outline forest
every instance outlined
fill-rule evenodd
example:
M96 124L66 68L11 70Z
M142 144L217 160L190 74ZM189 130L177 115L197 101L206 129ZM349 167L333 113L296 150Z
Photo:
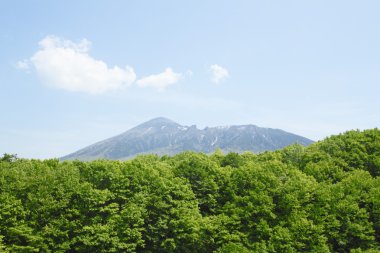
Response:
M295 144L280 150L256 154L248 152L223 154L219 149L211 154L184 152L174 156L143 155L127 161L96 160L92 162L24 159L5 153L0 159L0 252L214 252L218 253L237 252L354 252L380 252L380 129L354 130L330 137L306 147Z

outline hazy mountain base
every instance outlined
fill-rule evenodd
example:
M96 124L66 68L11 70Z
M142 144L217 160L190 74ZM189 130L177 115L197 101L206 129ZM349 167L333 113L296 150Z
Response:
M219 149L226 153L231 152L238 152L251 151L257 153L270 150L276 150L294 143L298 143L306 146L314 142L306 138L277 129L263 128L252 125L247 125L205 128L206 129L199 129L194 126L183 126L168 119L164 118L156 118L135 127L119 135L91 145L76 152L61 158L61 160L73 160L78 159L84 161L89 161L97 159L124 160L129 159L141 154L174 155L186 151L194 151L209 154Z
M111 161L101 160L92 162L47 160L26 160L7 155L0 159L0 251L5 252L320 252L380 252L380 133L378 129L362 131L351 131L339 136L334 136L306 147L293 145L277 151L258 154L246 153L240 155L236 153L224 154L217 152L209 156L201 153L185 152L173 157L141 156L129 161Z

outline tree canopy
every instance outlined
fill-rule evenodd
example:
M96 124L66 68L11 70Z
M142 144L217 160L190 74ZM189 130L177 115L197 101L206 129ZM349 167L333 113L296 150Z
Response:
M171 157L167 156L145 155L126 161L99 160L91 162L23 159L7 154L0 158L0 252L225 252L380 252L380 130L373 129L362 131L351 131L331 137L306 147L295 144L278 151L259 153L234 153L224 154L218 151L210 155L200 153L186 152Z

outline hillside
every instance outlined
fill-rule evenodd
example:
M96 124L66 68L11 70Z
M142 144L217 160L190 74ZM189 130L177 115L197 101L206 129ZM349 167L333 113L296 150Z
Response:
M11 155L4 155L0 160L0 252L158 252L241 253L256 252L265 253L288 252L333 252L372 253L380 251L380 130L373 129L362 131L351 131L314 143L307 147L295 144L280 150L255 154L247 152L242 154L232 153L225 155L219 151L210 155L192 152L186 152L171 156L144 155L127 161L115 161L99 160L90 162L74 161L61 162L57 159L41 160L18 159Z
M248 125L217 127L207 127L204 129L198 129L195 125L191 126L184 126L165 118L156 118L135 127L121 134L99 142L84 148L78 151L63 157L62 160L70 160L77 159L81 160L108 159L125 159L133 157L139 154L145 154L152 153L160 155L172 155L186 151L192 151L210 153L214 151L218 148L225 152L236 152L251 151L257 153L265 151L279 149L294 143L298 143L305 146L313 143L309 139L277 129L265 128L258 127L254 125Z

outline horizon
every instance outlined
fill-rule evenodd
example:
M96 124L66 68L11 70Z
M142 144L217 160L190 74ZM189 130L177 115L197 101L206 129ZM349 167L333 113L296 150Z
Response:
M166 155L172 156L172 155L187 151L198 152L203 152L207 154L213 154L218 150L226 153L235 152L240 153L244 152L261 153L261 152L278 150L290 145L297 144L307 146L315 142L314 141L279 129L267 128L262 128L252 124L244 125L234 125L199 128L195 125L183 125L165 117L157 117L142 123L120 134L98 141L64 156L59 158L61 161L68 160L80 160L87 161L95 159L104 159L119 160L130 159L138 155L149 154L155 154L159 156Z
M60 159L67 156L71 155L79 151L87 148L91 146L113 138L123 134L135 128L150 122L157 120L166 120L179 125L183 127L194 127L199 130L204 130L208 128L222 128L236 126L234 127L245 126L254 126L259 128L284 131L283 132L292 134L305 138L310 141L314 143L319 141L323 141L323 140L332 136L337 135L343 134L350 131L358 131L356 130L363 131L359 129L353 129L347 130L343 132L327 136L324 138L320 140L315 140L299 135L296 133L289 132L278 128L264 127L253 124L231 125L225 125L209 126L199 127L199 126L195 124L189 125L183 125L180 123L166 117L160 116L159 116L143 122L131 127L125 131L122 132L112 136L110 136L104 139L98 140L93 143L90 143L85 146L84 146L65 155L60 157L56 157L42 158L43 159ZM28 157L21 157L14 153L10 155L15 155L19 158L24 158L28 159ZM253 152L251 151L247 150L244 152ZM10 153L3 153L4 155ZM366 130L371 130L369 129L363 129ZM216 148L219 149L219 147Z
M378 128L380 124L380 84L380 35L376 33L380 19L377 11L380 7L380 2L372 0L362 2L350 1L329 1L307 2L299 0L286 2L233 1L194 1L190 3L164 1L114 2L68 1L55 3L45 0L26 2L17 0L3 2L2 7L0 39L4 48L0 60L0 106L4 109L0 122L0 153L13 153L26 158L46 158L61 157L94 143L126 131L137 125L157 117L165 117L186 126L193 125L203 128L230 125L255 125L260 127L278 129L317 141L346 131Z

